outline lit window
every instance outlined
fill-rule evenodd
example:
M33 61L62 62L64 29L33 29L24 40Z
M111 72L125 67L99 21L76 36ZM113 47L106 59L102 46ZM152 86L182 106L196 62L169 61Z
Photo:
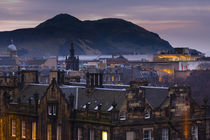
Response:
M144 139L142 140L152 140L151 134L152 132L152 130L144 130Z
M57 140L61 140L61 126L57 126Z
M36 140L36 122L33 122L32 125L32 140Z
M95 134L94 130L90 130L90 139L88 140L94 140L95 136Z
M48 124L47 131L47 140L52 140L52 125L50 124Z
M126 140L135 140L135 132L131 131L127 131L129 132L126 132Z
M192 126L191 132L192 136L192 140L198 140L198 127L196 126Z
M11 126L12 124L12 136L14 136L15 138L16 134L16 121L14 120L12 120L11 124L12 122Z
M146 109L145 112L145 119L149 119L150 117L150 112L151 114L150 109Z
M3 137L3 121L4 120L0 119L0 138Z
M108 140L108 135L107 131L102 131L102 140Z
M82 128L78 128L78 140L83 140Z
M165 129L162 129L162 140L169 140L169 130L167 128L163 128Z
M112 76L112 81L114 81L114 76Z
M24 121L22 121L22 128L21 132L22 138L26 138L26 122Z

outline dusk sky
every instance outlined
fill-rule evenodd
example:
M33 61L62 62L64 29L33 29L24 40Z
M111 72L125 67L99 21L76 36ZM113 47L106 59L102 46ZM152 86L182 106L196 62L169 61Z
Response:
M82 20L92 20L111 17L117 18L121 18L130 21L151 31L159 34L163 39L168 40L173 47L188 47L197 49L205 53L210 54L210 0L103 0L105 1L99 0L0 0L0 31L5 31L12 30L20 28L24 28L33 27L46 20L60 13L67 13L78 18Z

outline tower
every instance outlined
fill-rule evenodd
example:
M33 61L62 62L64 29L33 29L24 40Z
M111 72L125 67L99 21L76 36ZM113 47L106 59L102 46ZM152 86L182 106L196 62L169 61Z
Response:
M68 58L67 56L65 61L66 65L66 70L79 70L79 57L77 57L75 56L75 52L73 42L71 42L70 52L70 56Z
M70 52L70 57L74 57L74 52L75 52L73 44L73 40L71 43Z

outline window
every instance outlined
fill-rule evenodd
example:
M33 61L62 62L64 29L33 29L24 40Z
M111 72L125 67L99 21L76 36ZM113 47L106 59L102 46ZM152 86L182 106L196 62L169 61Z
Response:
M192 126L191 132L192 136L192 140L198 140L198 127L196 126Z
M120 114L120 120L126 120L126 112L124 111L123 110Z
M48 124L47 131L47 140L52 140L52 125L50 124Z
M57 113L56 112L56 107L57 109L56 105L53 105L52 109L53 107L53 114L55 117Z
M36 122L32 122L32 140L36 140Z
M146 109L145 112L145 117L144 115L145 119L149 119L150 117L150 113L151 113L150 109Z
M113 82L115 78L113 77L115 76L112 76L112 80Z
M108 140L108 135L107 131L102 131L102 140Z
M90 137L89 140L94 140L95 136L95 132L92 128L89 132L90 133Z
M78 140L82 140L83 139L82 128L78 128Z
M118 81L122 80L120 78L120 74L118 77Z
M12 128L11 132L12 130L12 136L14 136L15 138L16 134L16 121L14 120L13 119L11 123L12 127L11 130Z
M169 130L167 128L163 128L165 129L162 129L162 140L169 140Z
M127 131L129 132L126 132L126 140L135 140L135 132L131 131Z
M3 121L4 120L0 119L0 138L4 137L3 136Z
M48 115L51 116L56 116L57 114L57 106L55 105L48 105Z
M48 115L50 115L51 117L52 113L52 106L49 105L48 108Z
M21 136L22 138L26 138L26 122L24 121L22 121L22 123Z
M61 126L57 126L57 140L61 140Z
M144 139L142 140L152 140L151 133L152 135L152 130L144 130Z

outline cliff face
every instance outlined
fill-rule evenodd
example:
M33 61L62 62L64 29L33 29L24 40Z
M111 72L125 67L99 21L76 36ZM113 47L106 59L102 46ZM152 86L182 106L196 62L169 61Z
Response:
M147 53L154 53L160 50L169 50L173 49L170 44L166 41L160 38L158 34L150 32L143 28L125 20L119 19L110 18L92 21L82 21L74 17L67 14L60 14L40 24L34 28L24 29L20 29L12 31L6 32L0 32L0 49L5 48L9 43L12 37L18 49L18 53L23 56L39 56L60 55L64 55L68 54L70 43L73 39L76 50L76 54L127 54L135 52L144 54Z

